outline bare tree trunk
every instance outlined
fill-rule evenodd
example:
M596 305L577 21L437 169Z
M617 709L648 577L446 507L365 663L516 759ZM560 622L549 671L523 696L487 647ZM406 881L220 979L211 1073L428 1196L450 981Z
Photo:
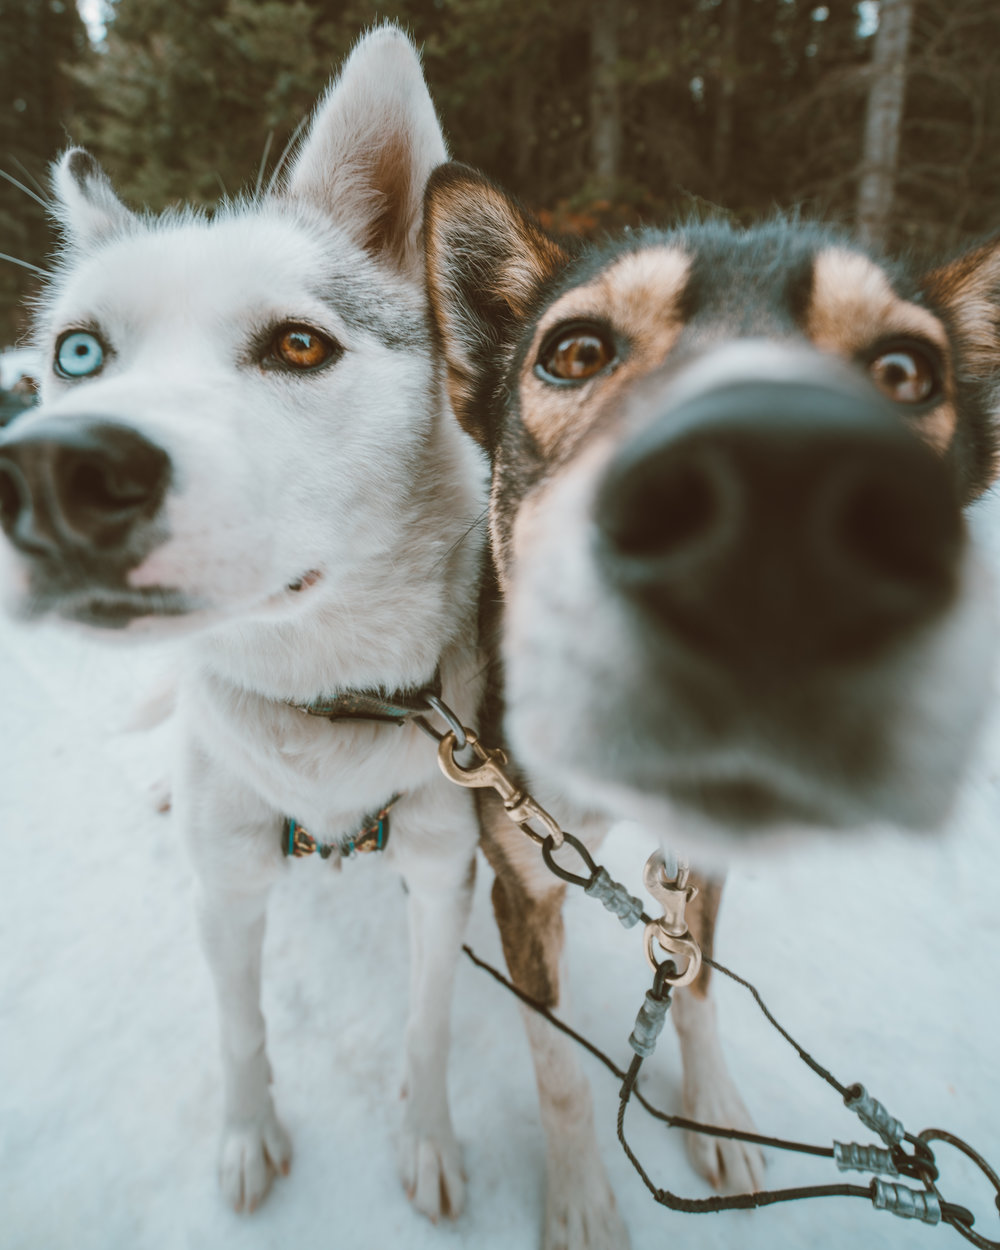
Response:
M514 159L515 190L522 195L529 184L534 166L535 152L537 140L537 124L536 109L537 99L535 78L521 67L516 67L513 78L511 92L511 128L515 146Z
M591 0L591 155L593 176L602 189L610 194L619 176L622 126L620 93L618 79L618 5L615 0Z
M739 0L725 0L723 12L720 45L719 88L713 140L712 163L713 193L717 199L723 198L724 186L730 165L732 149L733 110L736 82L737 40L739 21Z
M869 92L856 212L859 237L870 245L883 245L886 241L894 194L906 82L906 62L914 0L881 0L878 30L875 37L872 59L872 80Z

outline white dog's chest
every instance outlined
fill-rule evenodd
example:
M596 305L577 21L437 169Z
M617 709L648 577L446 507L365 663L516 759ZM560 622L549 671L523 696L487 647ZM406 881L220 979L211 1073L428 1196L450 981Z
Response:
M273 817L292 818L306 827L318 840L340 840L395 797L424 789L439 776L433 743L413 727L369 721L330 721L270 701L219 694L200 683L187 688L181 704L183 727L209 766L199 772L198 787L237 787L252 794Z

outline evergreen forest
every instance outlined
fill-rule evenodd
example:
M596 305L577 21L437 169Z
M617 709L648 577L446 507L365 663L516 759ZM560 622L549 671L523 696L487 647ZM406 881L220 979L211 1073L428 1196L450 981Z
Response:
M0 0L0 253L43 268L54 239L44 208L49 161L70 142L84 143L99 157L128 201L158 209L185 199L208 207L269 177L333 70L364 27L387 16L403 22L422 46L426 71L454 155L506 184L556 230L594 232L613 226L719 212L741 221L787 209L863 227L873 243L945 254L1000 228L1000 2L992 0L639 0L399 0L387 6L363 0L119 0L104 5L105 30L89 32L71 0ZM25 305L38 282L31 270L0 261L0 347L26 333Z

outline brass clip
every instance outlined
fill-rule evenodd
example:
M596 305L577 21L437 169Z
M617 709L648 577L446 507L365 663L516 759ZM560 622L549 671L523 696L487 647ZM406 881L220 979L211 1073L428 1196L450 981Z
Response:
M686 906L698 893L697 887L688 884L689 870L686 864L679 864L675 876L668 876L663 852L658 850L650 856L643 870L643 881L646 889L665 910L662 917L647 924L644 937L646 958L655 971L661 966L653 951L654 941L664 952L685 956L686 964L678 973L665 976L662 980L674 987L686 986L695 980L701 968L702 956L700 947L688 930L685 915Z
M556 849L563 844L563 833L557 822L505 772L503 766L508 763L506 754L500 749L491 750L483 746L474 732L466 727L467 745L471 748L478 762L469 767L461 766L455 757L457 739L453 730L446 733L439 743L438 760L442 772L452 782L468 788L492 788L497 792L510 819L538 844L544 843L550 836ZM533 819L539 821L548 832L540 836L527 823Z
M513 805L505 801L504 806L511 820L519 826L523 832L539 844L545 843L549 837L552 841L553 849L557 849L563 845L564 834L556 820L529 795L524 794L520 803ZM528 825L534 818L548 831L545 835L539 835Z

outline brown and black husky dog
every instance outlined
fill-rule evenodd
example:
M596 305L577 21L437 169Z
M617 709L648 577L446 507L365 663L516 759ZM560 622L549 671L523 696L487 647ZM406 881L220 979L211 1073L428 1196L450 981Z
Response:
M792 220L740 231L718 222L634 233L569 254L499 189L471 170L450 164L430 178L426 222L430 298L456 415L494 458L490 523L498 592L485 598L501 638L485 729L504 734L542 803L597 837L610 817L638 819L675 848L711 859L772 830L851 829L882 821L925 829L941 824L954 794L988 690L994 628L960 510L994 478L1000 398L1000 240L922 277L884 263L833 231ZM590 1098L567 1042L529 1013L528 1020L550 1153L545 1248L620 1250L628 1241L594 1143ZM486 851L496 870L494 901L510 971L523 989L551 1006L558 1004L562 890L529 841L486 802ZM685 1115L714 1122L750 1123L721 1055L705 973L674 1000L683 1059ZM762 1160L753 1146L694 1136L688 1144L698 1170L727 1189L760 1187ZM704 880L690 927L709 952L721 885Z

